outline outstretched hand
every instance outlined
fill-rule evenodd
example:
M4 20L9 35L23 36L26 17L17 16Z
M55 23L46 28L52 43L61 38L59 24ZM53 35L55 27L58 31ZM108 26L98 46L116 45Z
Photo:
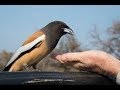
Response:
M53 54L51 55L52 57L53 58L64 64L72 65L74 67L80 69L82 69L94 72L107 76L116 77L117 74L120 70L120 61L116 58L109 54L103 51L91 50L90 51L78 52L69 53L61 54Z

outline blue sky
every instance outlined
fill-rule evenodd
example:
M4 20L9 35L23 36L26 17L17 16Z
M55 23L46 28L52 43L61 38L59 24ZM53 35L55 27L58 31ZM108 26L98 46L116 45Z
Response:
M88 43L90 39L90 33L93 28L94 25L97 25L99 33L100 31L101 35L103 35L106 29L111 25L113 21L120 18L120 6L118 5L1 5L0 8L0 51L2 50L6 50L14 52L15 51L19 48L27 37L39 29L43 27L50 22L56 20L64 21L67 24L74 30L76 38L84 45Z

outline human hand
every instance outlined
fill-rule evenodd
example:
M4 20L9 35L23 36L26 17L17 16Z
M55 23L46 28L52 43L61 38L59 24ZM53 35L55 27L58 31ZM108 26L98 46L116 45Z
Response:
M76 68L90 71L98 73L103 75L112 77L116 77L117 74L120 70L120 61L111 55L103 51L91 50L87 51L81 52L76 52L61 54L55 54L51 55L52 57L53 58L64 64L72 65L72 66Z

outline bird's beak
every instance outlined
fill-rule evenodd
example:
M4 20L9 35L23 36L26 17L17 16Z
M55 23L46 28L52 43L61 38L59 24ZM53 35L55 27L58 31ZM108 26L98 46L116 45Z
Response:
M70 28L64 28L64 33L72 35L74 34L73 30Z

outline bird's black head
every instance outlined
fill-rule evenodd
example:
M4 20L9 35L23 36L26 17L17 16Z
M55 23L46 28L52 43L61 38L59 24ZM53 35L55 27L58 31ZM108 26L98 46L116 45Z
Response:
M61 36L65 34L68 34L73 35L73 30L63 22L61 21L54 21L50 23L43 28L48 32L52 34L59 34Z

